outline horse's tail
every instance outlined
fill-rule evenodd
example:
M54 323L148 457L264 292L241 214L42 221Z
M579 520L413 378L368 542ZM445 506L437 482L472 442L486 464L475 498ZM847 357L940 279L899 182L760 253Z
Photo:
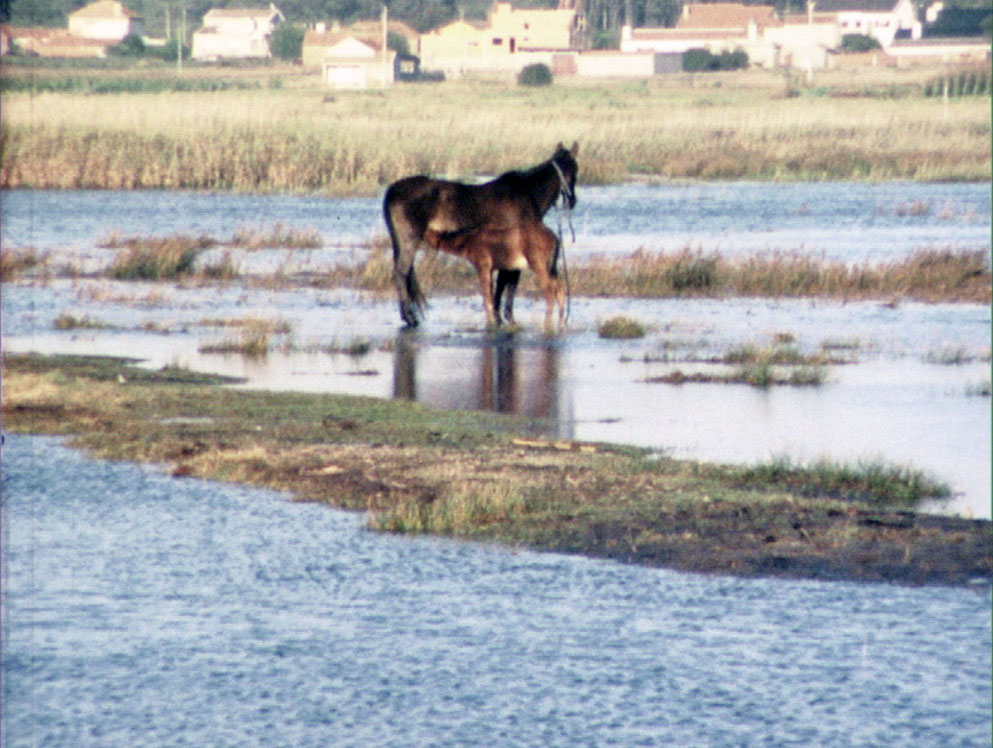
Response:
M390 237L393 250L394 282L397 290L401 316L406 324L412 327L417 326L426 304L426 300L417 280L414 268L414 260L419 240L406 215L401 201L403 197L401 183L395 183L387 189L383 205L384 218Z

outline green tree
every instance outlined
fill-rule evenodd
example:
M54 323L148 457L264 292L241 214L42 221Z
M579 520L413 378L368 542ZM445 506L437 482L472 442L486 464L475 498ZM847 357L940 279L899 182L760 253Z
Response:
M862 52L880 49L881 45L875 38L861 34L844 34L842 38L840 49L844 52Z
M122 57L140 57L144 55L146 50L146 45L140 36L136 34L131 34L124 39L119 43L108 48L108 53L113 56Z
M297 61L301 59L304 30L296 25L289 23L282 23L276 27L270 39L270 50L276 58L286 61Z

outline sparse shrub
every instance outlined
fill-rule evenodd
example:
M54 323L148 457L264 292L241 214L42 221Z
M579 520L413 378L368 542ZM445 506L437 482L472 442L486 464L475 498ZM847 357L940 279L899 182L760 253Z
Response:
M520 85L531 86L544 86L551 85L553 81L553 76L550 68L545 63L535 63L524 67L520 72L517 79Z
M732 52L722 51L718 56L702 48L693 48L683 53L683 70L689 72L728 70L735 70L747 68L749 64L748 54L740 48Z
M846 34L842 36L840 48L841 52L858 53L881 49L880 43L873 37L862 34Z
M108 48L108 54L115 56L126 57L139 57L145 54L146 46L140 35L132 34L125 38L119 43Z

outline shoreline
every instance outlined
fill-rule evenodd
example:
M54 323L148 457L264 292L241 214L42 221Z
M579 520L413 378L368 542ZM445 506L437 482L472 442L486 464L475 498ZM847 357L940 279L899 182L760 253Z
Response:
M121 359L27 355L5 355L3 378L3 425L6 432L58 434L96 457L162 464L177 479L185 476L228 481L291 492L295 499L368 512L370 528L380 531L433 534L695 572L750 576L957 586L989 583L991 565L991 521L927 515L871 503L859 494L826 488L813 497L790 491L788 485L746 477L738 467L652 458L642 450L609 445L522 438L527 420L489 413L436 411L413 403L341 396L235 390L222 387L219 379L172 368L150 372Z

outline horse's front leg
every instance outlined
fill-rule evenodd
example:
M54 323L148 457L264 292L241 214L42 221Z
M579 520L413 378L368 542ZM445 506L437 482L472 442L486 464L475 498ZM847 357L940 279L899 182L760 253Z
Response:
M487 325L492 328L498 324L494 303L493 290L492 265L487 263L480 263L476 265L480 290L482 297L487 319Z
M502 320L510 325L514 325L513 306L516 291L521 275L521 270L498 270L497 274L494 304L497 315L498 325L501 320L501 298L506 291L506 296L503 307Z

